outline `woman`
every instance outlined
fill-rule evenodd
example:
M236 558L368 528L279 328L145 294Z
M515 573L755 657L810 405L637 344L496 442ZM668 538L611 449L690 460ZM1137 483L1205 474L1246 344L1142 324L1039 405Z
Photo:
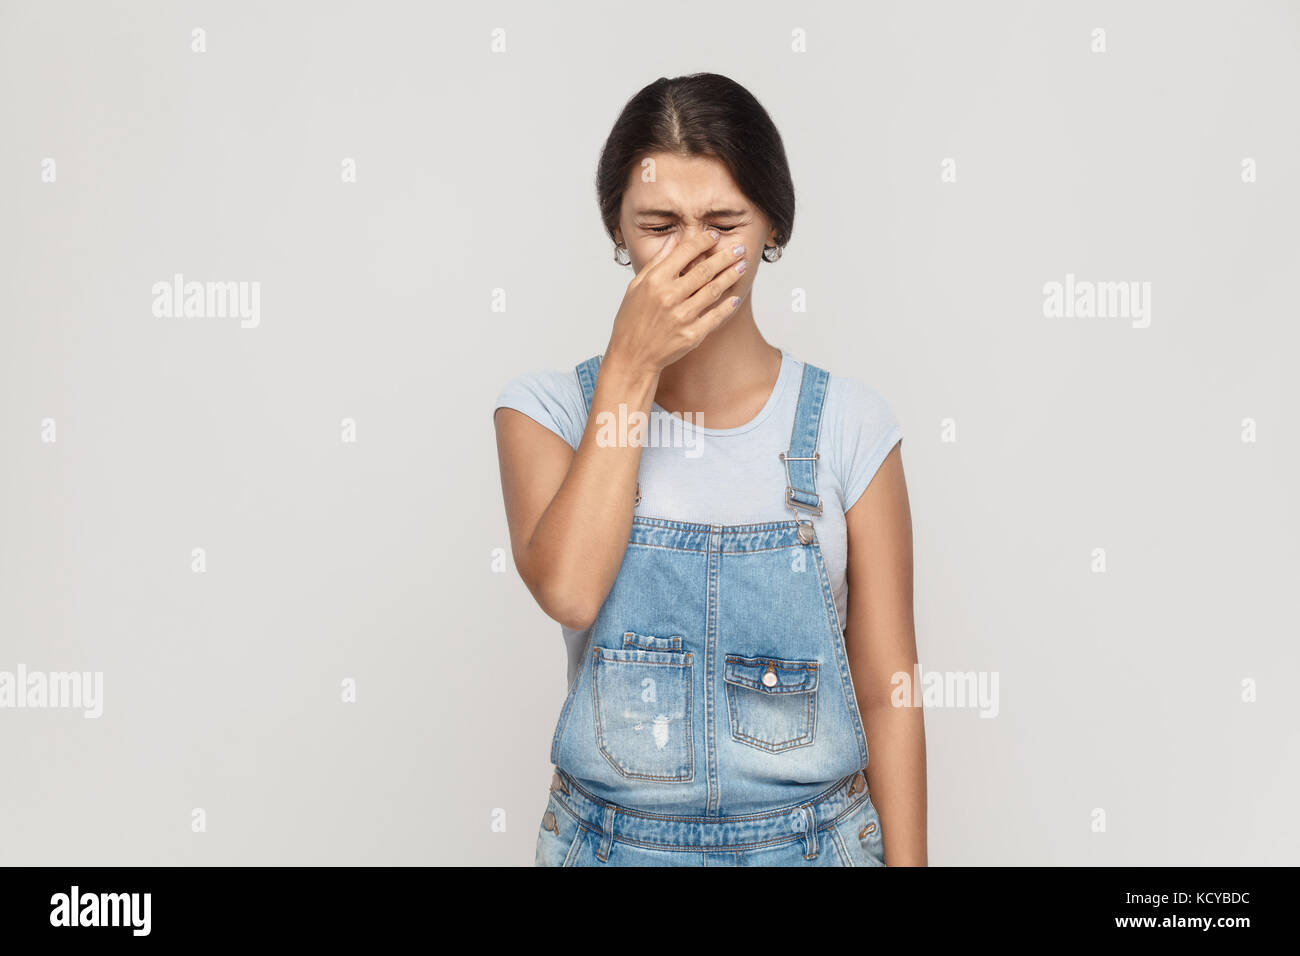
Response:
M911 534L898 425L883 397L856 379L831 375L766 342L755 324L750 295L760 257L774 263L791 236L795 195L780 136L762 106L746 90L723 76L698 74L650 84L628 102L604 146L597 177L599 201L616 260L634 269L605 350L566 372L523 375L506 386L494 410L504 497L515 564L541 608L561 624L570 651L569 688L553 734L551 794L537 837L537 865L925 865L926 859L924 736L921 710L891 706L891 675L914 672Z

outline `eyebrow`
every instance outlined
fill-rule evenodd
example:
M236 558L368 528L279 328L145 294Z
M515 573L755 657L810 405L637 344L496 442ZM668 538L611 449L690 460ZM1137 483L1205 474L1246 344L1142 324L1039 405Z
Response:
M635 212L635 216L676 218L678 214L675 210L652 209L642 209ZM716 209L705 212L701 218L728 217L738 217L746 214L747 210Z

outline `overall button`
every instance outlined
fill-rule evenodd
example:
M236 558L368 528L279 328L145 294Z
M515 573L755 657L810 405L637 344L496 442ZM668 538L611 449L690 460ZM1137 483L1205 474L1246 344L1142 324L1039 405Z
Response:
M556 819L554 813L548 810L544 815L543 820L543 828L555 832L558 837L559 834L558 827L556 823Z
M769 664L767 669L762 678L762 683L768 687L774 687L778 682L778 678L775 671L775 665Z
M553 792L558 791L566 794L568 793L567 789L558 773L554 771L550 788Z

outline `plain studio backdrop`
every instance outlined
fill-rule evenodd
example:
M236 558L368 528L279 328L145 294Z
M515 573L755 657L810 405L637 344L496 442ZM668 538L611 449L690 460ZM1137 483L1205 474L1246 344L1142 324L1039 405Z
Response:
M0 863L530 864L550 781L549 744L566 685L562 633L529 596L510 560L490 406L506 380L526 371L567 368L602 350L632 270L614 264L592 185L599 150L625 100L655 78L710 70L737 79L766 106L783 135L799 199L792 240L779 264L761 263L753 305L763 336L802 359L875 386L899 415L914 520L917 642L925 671L998 676L997 715L952 706L926 713L932 864L1282 864L1296 861L1300 764L1296 582L1300 575L1297 332L1300 14L1292 3L601 4L68 3L0 4L0 670L103 674L102 715L55 707L0 708ZM1045 288L1068 281L1149 288L1145 315L1053 314ZM175 276L258 291L257 314L165 315Z

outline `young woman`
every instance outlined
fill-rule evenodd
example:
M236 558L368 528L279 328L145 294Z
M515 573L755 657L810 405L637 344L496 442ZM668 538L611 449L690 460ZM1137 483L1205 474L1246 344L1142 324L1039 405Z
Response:
M761 259L775 263L791 236L795 195L780 136L765 110L747 90L721 75L698 74L651 83L628 102L604 145L597 178L599 204L617 259L634 270L604 350L567 371L520 375L503 390L494 409L504 498L515 564L541 608L562 625L569 651L569 687L552 736L552 788L537 838L536 865L924 865L927 857L924 734L920 708L891 706L892 675L914 673L910 512L901 461L901 432L887 402L866 383L829 373L767 342L756 327L750 294Z

